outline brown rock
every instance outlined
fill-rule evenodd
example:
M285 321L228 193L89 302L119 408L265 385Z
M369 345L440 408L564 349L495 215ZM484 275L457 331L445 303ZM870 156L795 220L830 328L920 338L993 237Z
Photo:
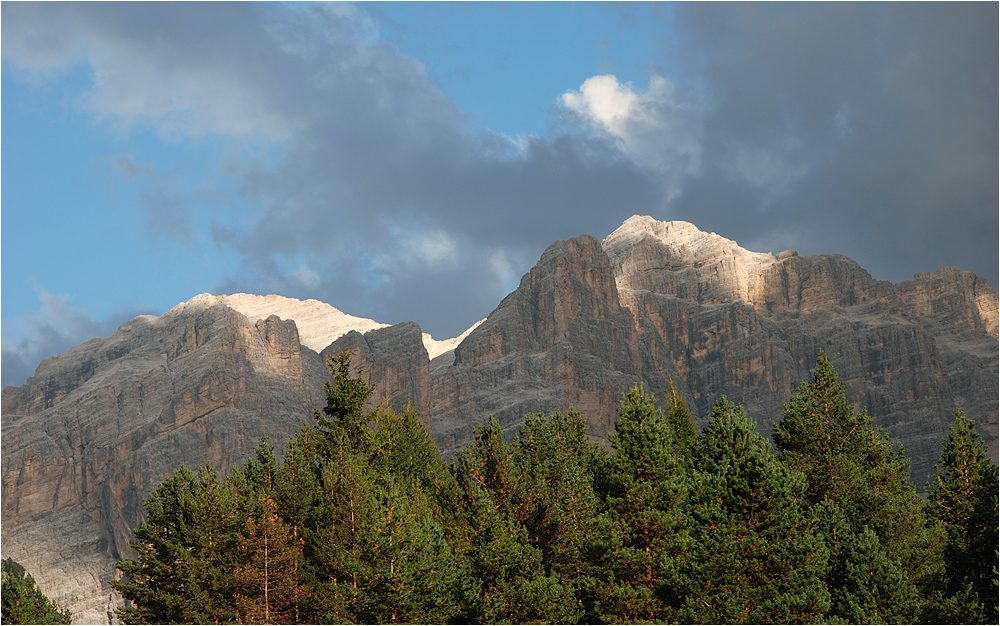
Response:
M337 340L320 353L324 361L345 351L351 351L353 375L357 375L360 369L367 381L376 384L375 392L364 410L372 411L379 402L386 401L397 410L401 410L410 403L426 427L430 428L431 402L430 364L419 326L411 321L389 327L370 331L363 335L353 330Z
M471 441L475 429L493 413L507 436L514 436L525 414L580 409L593 439L607 443L621 395L637 382L662 397L672 379L702 426L720 395L744 405L765 436L781 417L783 404L809 374L820 348L826 352L846 384L848 399L887 429L912 459L911 479L921 488L938 456L956 405L978 422L993 459L998 453L998 301L996 291L982 278L948 267L897 285L877 280L845 256L755 253L685 222L662 222L637 215L601 242L587 235L553 244L511 294L455 348L430 361L420 329L414 322L391 327L349 316L317 301L301 303L276 296L199 296L158 318L145 315L125 325L110 339L95 339L42 363L25 386L2 390L3 554L24 563L50 598L69 606L78 622L106 621L117 601L105 582L114 575L114 561L130 555L130 532L142 519L141 499L182 463L194 468L208 459L224 472L243 461L265 431L278 449L324 401L325 358L347 348L377 388L373 403L385 399L398 408L411 401L445 454L452 454ZM314 342L340 336L319 354L301 343L295 315Z
M160 318L141 317L121 327L112 338L92 340L42 364L33 378L20 388L3 391L2 533L4 554L24 564L52 600L71 609L77 622L92 623L109 620L109 604L116 605L106 581L114 575L114 561L130 556L131 530L142 521L141 502L153 487L183 463L193 468L209 460L224 472L244 460L266 430L278 446L301 426L322 393L323 371L318 354L300 347L295 324L272 318L252 324L244 316L224 306L197 306L178 309Z

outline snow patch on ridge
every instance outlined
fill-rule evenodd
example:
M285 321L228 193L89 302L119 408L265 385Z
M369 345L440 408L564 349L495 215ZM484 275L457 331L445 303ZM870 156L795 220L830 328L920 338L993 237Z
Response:
M431 360L440 355L453 350L474 330L487 319L485 318L478 321L459 336L451 339L435 341L429 333L422 333L423 342Z
M281 319L294 321L298 329L301 344L319 353L342 336L353 330L362 334L390 325L349 315L324 302L312 299L304 301L277 295L261 296L243 293L218 296L204 293L174 307L171 311L179 310L192 305L214 306L221 304L245 315L252 323L275 315ZM480 320L457 338L437 341L428 333L422 334L424 344L431 359L454 348L484 320Z
M326 303L312 299L303 301L276 295L261 296L243 293L218 296L206 293L195 297L175 308L196 304L211 306L222 304L244 315L252 322L265 319L274 314L282 320L291 320L295 322L298 329L301 344L317 352L321 351L339 338L352 330L356 330L363 334L369 331L389 326L369 319L356 317L345 313Z

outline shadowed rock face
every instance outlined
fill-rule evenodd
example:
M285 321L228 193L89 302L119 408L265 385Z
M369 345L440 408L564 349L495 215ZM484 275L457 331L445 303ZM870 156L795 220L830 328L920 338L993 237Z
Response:
M671 379L702 426L720 395L744 405L765 436L781 418L783 404L806 378L822 348L845 381L849 400L866 410L902 444L913 461L911 477L921 488L938 456L956 405L977 420L992 457L997 459L998 355L998 293L980 277L949 267L896 285L876 280L846 256L755 253L690 224L633 217L601 243L589 235L552 244L515 290L455 348L429 361L426 340L414 322L390 327L350 317L322 303L253 296L199 296L158 318L146 315L126 324L110 339L95 339L43 363L23 387L3 389L3 553L25 564L49 597L69 606L78 622L103 622L117 601L104 581L114 576L113 562L129 555L130 530L141 521L141 499L182 463L194 468L208 459L224 472L243 461L265 431L278 449L325 400L322 384L329 378L324 359L350 349L354 370L363 369L377 386L373 403L386 399L397 409L411 401L445 455L456 452L472 439L475 428L493 413L507 436L514 436L525 414L579 408L595 441L607 442L622 392L639 382L662 398ZM313 339L338 337L319 354L302 344L295 315Z
M295 324L274 317L254 323L225 306L189 306L158 318L146 316L125 324L112 338L92 340L44 363L22 388L3 390L2 528L4 553L25 565L48 596L68 606L79 623L107 622L114 599L106 581L115 574L114 561L133 555L129 545L131 530L142 520L141 503L156 484L182 464L196 467L209 460L224 472L247 457L265 431L279 445L300 427L322 394L324 371L318 354L301 347Z
M363 335L356 331L352 331L338 339L320 353L325 362L344 351L351 351L354 376L360 370L368 379L376 384L375 392L366 405L365 410L371 412L379 402L387 401L395 410L403 410L410 402L426 427L430 428L431 402L430 364L420 328L416 323L407 322L393 326L371 331Z
M522 279L519 288L506 297L492 314L455 349L454 354L441 355L432 363L432 433L442 453L450 455L472 439L474 429L493 414L506 435L513 437L527 413L563 411L575 406L587 419L591 437L604 442L613 427L617 406L623 392L643 380L646 364L632 313L620 305L614 272L597 239L586 235L569 241L556 242L545 251L537 265ZM654 389L664 388L664 374L650 368L647 379Z

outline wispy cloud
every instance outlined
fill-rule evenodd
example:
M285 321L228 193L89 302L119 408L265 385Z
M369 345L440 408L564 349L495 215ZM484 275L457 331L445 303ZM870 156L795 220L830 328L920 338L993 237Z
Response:
M469 117L446 98L422 64L383 40L363 5L202 3L3 3L3 56L22 73L43 77L82 64L93 70L94 84L86 99L95 116L125 126L153 125L164 137L224 136L242 147L227 158L224 173L235 181L241 213L227 222L191 221L185 191L150 185L145 196L153 225L174 238L199 235L240 256L243 268L219 282L219 290L269 292L324 299L353 313L387 321L417 320L436 337L452 336L484 316L549 242L586 232L602 237L634 212L689 221L742 242L769 241L806 252L844 252L881 277L897 280L950 263L996 277L997 223L997 5L681 4L673 12L676 41L663 42L663 58L650 60L649 87L637 87L599 70L583 84L552 85L553 125L543 136L508 137L470 130ZM125 177L146 174L134 162L115 164Z
M36 313L11 320L11 326L17 331L19 338L13 342L3 337L1 352L2 386L23 384L33 373L42 360L63 353L74 346L94 338L110 336L122 324L138 315L153 313L147 309L137 309L119 312L104 320L95 320L83 309L69 304L69 296L56 296L39 287L38 296L40 307Z

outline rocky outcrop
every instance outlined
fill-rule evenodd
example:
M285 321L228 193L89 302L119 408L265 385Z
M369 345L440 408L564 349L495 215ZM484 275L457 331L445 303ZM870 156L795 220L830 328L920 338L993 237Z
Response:
M998 293L981 277L948 267L896 285L878 280L844 256L756 253L685 222L661 222L637 215L601 242L588 235L554 243L487 319L454 340L435 341L413 322L390 326L348 315L324 303L271 296L198 296L159 317L139 316L108 339L95 339L42 363L24 387L3 389L2 552L25 565L49 596L73 610L76 622L105 622L116 601L105 581L115 575L114 561L130 555L130 532L142 519L141 500L179 465L198 466L208 459L224 472L243 461L265 431L278 449L325 400L322 384L330 377L324 360L344 350L377 387L371 403L412 404L446 456L463 448L491 413L511 438L528 413L580 410L593 440L607 443L622 393L638 382L662 398L672 380L702 426L720 395L744 405L764 436L781 417L783 404L809 374L819 350L825 350L846 384L848 399L887 429L912 459L911 478L921 488L935 461L957 405L977 421L994 460L998 451Z
M864 409L904 447L912 460L911 477L921 489L936 460L957 406L976 419L993 458L997 457L998 356L997 343L997 293L984 280L967 272L946 268L897 285L875 280L853 261L840 255L800 256L792 250L776 255L744 251L736 243L683 222L662 222L636 215L604 240L603 245L615 269L621 301L635 316L644 344L659 368L669 361L687 384L693 402L692 411L704 422L720 394L744 405L765 436L782 416L783 403L809 375L819 350L825 350L844 381L850 401Z
M431 402L431 390L429 360L420 327L411 321L393 326L374 330L363 335L356 331L352 331L336 340L320 354L325 361L345 351L351 352L353 375L359 372L376 386L374 393L367 403L366 410L371 412L379 402L387 401L396 411L401 410L409 404L416 411L424 425L430 429Z
M665 388L664 377L673 373L669 366L663 372L651 366L642 349L632 312L620 305L614 271L598 240L588 235L551 245L517 288L451 354L436 358L432 366L432 397L431 430L442 454L451 454L471 440L475 428L493 414L507 436L513 436L526 414L577 409L587 418L590 436L606 443L608 432L613 429L617 406L623 392L643 380L656 391Z
M142 521L141 503L156 484L182 464L195 468L208 460L224 471L243 460L266 431L277 445L298 429L322 396L323 366L317 353L302 348L295 324L273 317L253 323L229 307L193 303L158 318L145 315L124 325L112 338L90 341L40 365L34 377L20 388L3 390L2 552L25 565L51 599L70 608L77 622L97 623L109 620L109 603L117 605L106 582L115 575L114 561L130 555L131 530Z

